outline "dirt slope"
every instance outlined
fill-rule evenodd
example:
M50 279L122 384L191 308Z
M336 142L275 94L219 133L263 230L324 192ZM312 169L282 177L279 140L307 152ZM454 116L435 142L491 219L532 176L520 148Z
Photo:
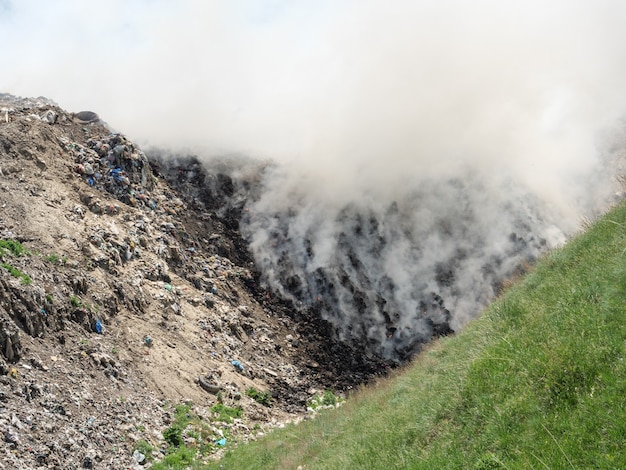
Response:
M210 408L220 397L227 406L241 406L244 415L233 423L213 426L217 439L226 428L233 441L251 439L268 428L305 417L307 399L328 387L340 392L386 371L386 363L329 339L329 327L312 312L299 310L262 289L237 225L243 201L234 199L233 182L227 174L212 174L192 158L152 159L122 134L115 133L100 121L86 123L45 99L25 100L0 93L0 240L3 245L0 285L0 423L4 443L0 450L0 468L121 468L142 467L132 458L135 442L145 440L158 449L164 446L161 433L172 419L171 404L191 401L197 414L212 419ZM274 406L264 407L245 394L250 387L273 394Z

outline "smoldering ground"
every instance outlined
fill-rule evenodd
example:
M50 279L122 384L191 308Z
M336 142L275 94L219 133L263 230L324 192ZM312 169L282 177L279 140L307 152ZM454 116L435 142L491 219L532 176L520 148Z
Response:
M257 178L256 194L250 197L242 226L264 279L271 288L317 311L332 321L342 338L367 337L373 349L400 358L432 335L458 329L496 294L501 281L578 229L581 217L603 210L614 198L620 139L605 146L606 129L620 126L626 95L621 79L626 69L626 6L618 0L501 2L496 0L300 2L115 1L91 4L26 0L0 3L0 27L15 46L0 51L6 71L0 77L0 87L16 94L49 96L71 110L92 109L113 126L146 145L191 150L207 160L233 152L272 161Z

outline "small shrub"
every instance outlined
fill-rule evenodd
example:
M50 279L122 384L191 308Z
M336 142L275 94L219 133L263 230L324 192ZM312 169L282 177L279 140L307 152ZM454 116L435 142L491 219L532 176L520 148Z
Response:
M326 390L323 395L321 401L323 406L334 406L336 405L338 400L337 399L336 395L330 390Z
M74 307L78 307L82 306L82 302L81 301L77 296L73 295L70 298L70 302Z
M269 408L272 404L273 400L270 392L264 392L260 391L253 387L250 387L246 392L246 394L257 402Z
M163 437L166 442L172 447L178 447L183 444L182 435L182 429L178 424L174 424L163 431Z

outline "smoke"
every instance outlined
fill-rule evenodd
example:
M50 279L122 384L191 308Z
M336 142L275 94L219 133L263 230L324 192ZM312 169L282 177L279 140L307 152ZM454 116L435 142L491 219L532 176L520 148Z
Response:
M503 279L518 272L520 264L559 244L575 231L582 216L602 210L613 195L617 142L610 148L599 136L617 123L625 109L626 5L618 0L573 0L506 2L493 0L292 2L284 1L117 0L106 2L6 0L0 1L0 30L8 47L0 49L0 91L50 97L71 110L90 109L143 145L191 150L206 158L235 153L271 161L263 173L259 193L249 201L242 228L268 286L329 318L342 338L366 338L374 349L393 357L404 356L432 335L459 328L493 297Z

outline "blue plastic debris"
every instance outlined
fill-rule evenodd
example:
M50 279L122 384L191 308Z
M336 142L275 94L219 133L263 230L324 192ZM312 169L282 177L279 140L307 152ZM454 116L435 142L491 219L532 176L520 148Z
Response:
M238 360L235 360L231 361L231 363L239 372L243 371L244 369L243 365Z
M120 168L113 168L115 169L111 170L111 174L116 181L122 181L123 177L123 170Z
M94 186L95 183L93 178L88 176L87 181L90 186Z
M100 320L97 320L95 326L95 332L99 334L101 334L103 329L103 326Z
M226 445L226 439L224 438L222 438L214 442L218 445L222 447Z

